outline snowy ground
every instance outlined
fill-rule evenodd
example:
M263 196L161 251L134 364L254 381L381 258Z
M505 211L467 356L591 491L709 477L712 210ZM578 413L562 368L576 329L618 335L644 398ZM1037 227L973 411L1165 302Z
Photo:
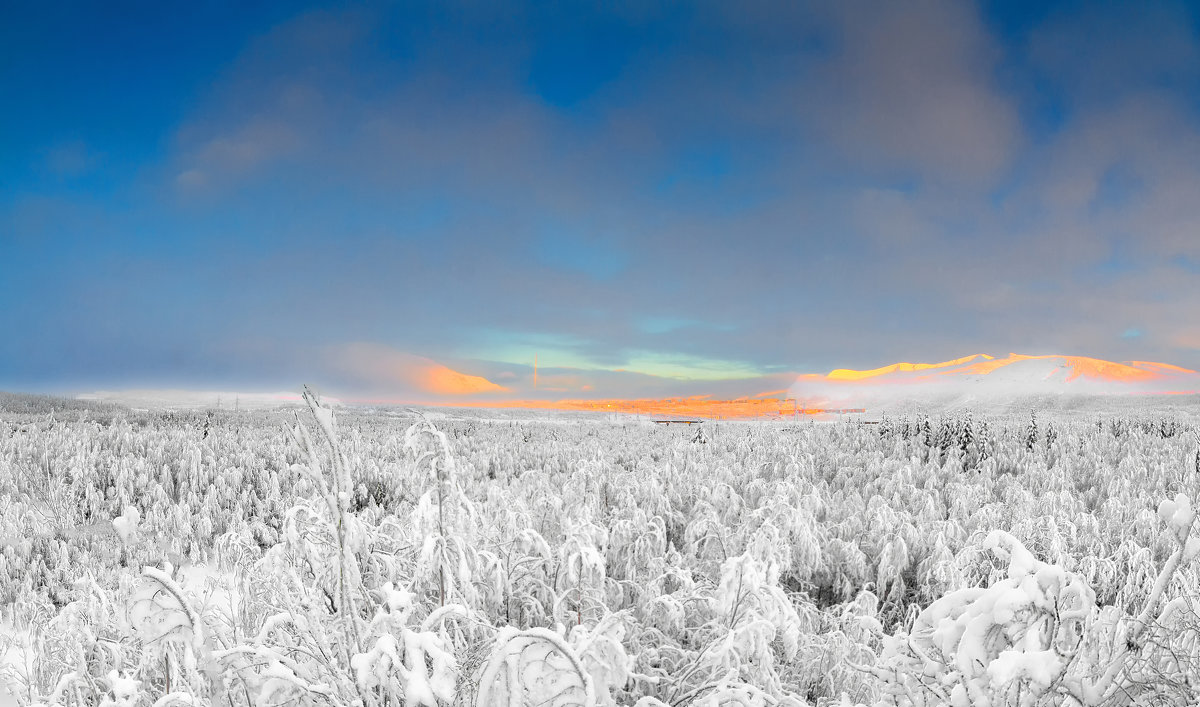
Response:
M879 424L790 422L663 426L627 417L447 411L421 419L406 411L344 409L335 415L258 412L150 412L60 416L0 414L0 648L5 682L21 704L386 704L821 705L1193 704L1200 673L1200 624L1193 603L1199 582L1191 503L1200 487L1200 455L1193 418L1153 411L1087 414L890 416Z

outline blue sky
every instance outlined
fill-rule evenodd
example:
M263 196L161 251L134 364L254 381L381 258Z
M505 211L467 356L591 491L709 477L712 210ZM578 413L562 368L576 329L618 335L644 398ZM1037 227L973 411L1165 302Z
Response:
M952 358L976 352L1064 353L1200 365L1200 14L1186 3L943 3L405 3L394 5L35 3L5 9L0 43L0 359L0 389L60 391L126 387L287 388L309 381L352 396L425 397L410 370L439 365L496 383L480 394L561 397L753 393L786 386L795 373ZM532 390L533 354L540 364L539 390Z

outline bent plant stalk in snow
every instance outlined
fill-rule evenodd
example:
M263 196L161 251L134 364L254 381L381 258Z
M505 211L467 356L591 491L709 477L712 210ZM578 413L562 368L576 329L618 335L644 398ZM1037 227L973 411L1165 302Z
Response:
M351 483L349 465L338 443L335 416L331 409L323 405L312 391L305 387L303 395L329 447L331 489L327 483L316 447L306 427L298 421L292 433L294 440L308 456L309 464L304 470L319 490L335 532L337 551L335 600L344 634L344 640L341 646L347 660L360 649L359 620L354 597L362 591L360 575L352 544L359 539L357 520L349 511Z

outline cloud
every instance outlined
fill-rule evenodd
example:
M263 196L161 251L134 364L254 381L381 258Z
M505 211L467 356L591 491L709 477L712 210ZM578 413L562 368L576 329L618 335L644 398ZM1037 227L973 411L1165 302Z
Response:
M1047 20L1032 31L1028 39L1028 58L1033 66L1056 85L1076 107L1109 103L1121 100L1150 86L1168 86L1200 78L1200 46L1197 42L1194 15L1185 2L1160 2L1151 4L1087 4L1071 5L1050 14Z
M47 152L45 158L45 165L48 170L55 175L62 178L72 178L81 176L95 169L101 162L102 156L95 152L83 140L72 140L55 145Z
M900 190L892 189L867 188L854 197L851 209L853 223L858 231L874 246L884 248L910 249L925 245L938 234L938 227L929 222L911 198Z
M627 256L601 240L577 238L573 233L547 229L536 245L534 255L537 260L547 266L580 272L598 280L607 281L611 280L626 268Z
M556 400L561 399L655 399L680 398L701 395L719 399L733 399L754 396L765 390L780 391L795 381L796 373L788 372L708 379L671 377L626 370L543 368L539 367L539 384L535 392L529 384L513 394L520 399Z
M987 32L973 4L944 0L907 5L851 2L833 3L831 17L837 38L832 58L819 72L816 87L804 93L806 107L842 150L869 168L895 170L950 183L965 181L976 185L994 182L1008 167L1023 137L1015 100L1001 92L992 79L1000 56L999 47Z
M437 396L459 397L509 392L509 389L481 377L460 372L426 358L399 351L383 345L359 342L334 347L331 353L332 363L336 371L345 376L361 390L373 395L402 395L425 394Z
M1072 109L1052 132L1032 136L1022 119L1037 91L1010 76L1030 64L1035 75L1054 43L1104 53L1084 22L1070 39L1054 17L1029 40L994 35L973 4L932 2L904 8L844 3L813 9L752 6L735 13L709 8L664 23L669 53L633 47L620 67L564 108L526 84L536 46L534 10L494 17L470 8L428 37L389 35L382 18L358 12L305 14L252 43L177 134L176 175L195 168L249 220L262 219L271 270L322 269L331 293L299 293L300 299L328 315L327 296L354 302L354 318L327 317L330 340L386 339L438 357L487 357L478 332L531 333L571 340L569 365L624 367L651 362L656 373L695 360L740 362L738 376L820 362L868 361L881 350L921 358L960 348L1080 350L1111 356L1171 358L1173 322L1186 320L1196 303L1194 276L1162 261L1198 253L1200 148L1195 117L1177 91L1152 84L1160 70L1189 55L1187 32L1173 30L1160 58L1137 58L1172 21L1172 10L1126 21L1113 9L1102 24L1136 33L1114 56L1142 67L1095 81L1116 89L1106 102L1071 94ZM653 320L736 323L737 333L712 327L645 327ZM391 41L404 47L403 62L380 56ZM1120 337L1132 321L1148 334L1137 341ZM544 248L546 228L567 235ZM633 18L646 31L663 17ZM1129 175L1115 199L1114 173Z
M252 169L261 164L275 160L296 150L299 139L294 128L286 123L273 121L256 121L239 128L236 134L218 135L199 146L194 157L195 162L212 170L234 174Z
M176 178L176 182L181 188L188 189L194 189L202 187L208 184L208 177L201 169L191 168L179 173Z
M179 172L175 182L181 189L190 190L220 184L229 189L256 171L274 165L303 150L305 141L312 139L313 126L299 126L286 119L256 117L245 123L222 128L211 125L206 132L212 133L200 140L188 139L189 144L178 157ZM289 106L285 109L294 115L305 113L305 106ZM198 131L195 126L186 131Z
M1178 330L1171 338L1172 344L1181 348L1196 351L1200 351L1200 328L1189 327Z
M616 52L591 72L592 52L563 49L562 14L527 8L397 6L303 14L254 36L238 55L212 70L208 87L178 98L190 112L144 150L169 153L162 163L129 165L139 176L105 194L18 195L0 210L0 227L20 249L0 259L0 288L36 306L11 308L0 322L35 339L0 345L0 369L45 379L70 366L93 367L95 378L178 371L182 382L249 371L282 387L298 379L430 397L439 389L501 395L484 384L527 389L533 353L564 371L556 388L592 387L596 394L751 394L788 385L742 383L788 370L870 365L879 358L927 360L960 350L1073 350L1113 359L1144 358L1200 364L1184 326L1200 308L1193 263L1200 261L1200 134L1194 102L1194 38L1173 9L1082 8L1096 23L1056 18L1017 37L995 29L972 3L788 5L751 3L687 8L579 9L571 27L582 33L601 19ZM254 334L277 346L222 363L220 346ZM554 63L557 51L589 77L577 86ZM349 342L387 341L395 350L357 350ZM287 349L304 350L283 371L276 363ZM451 372L435 385L429 359Z

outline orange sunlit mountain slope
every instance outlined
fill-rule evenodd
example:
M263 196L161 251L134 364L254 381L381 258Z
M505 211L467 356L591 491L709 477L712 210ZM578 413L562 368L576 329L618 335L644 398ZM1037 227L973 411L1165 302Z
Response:
M923 371L944 371L953 367L975 362L980 360L993 361L993 357L983 354L978 354L940 363L929 364L925 363L916 364L904 362L869 370L835 369L825 376L829 380L849 381L861 380L899 373L911 373Z
M979 354L933 364L901 363L864 371L838 369L826 375L801 375L788 393L812 406L847 403L872 404L896 400L955 397L967 401L1031 395L1098 395L1195 393L1200 390L1200 373L1170 364L1140 361L1114 362L1083 356L1057 355L1025 355L1012 353L1002 358Z

